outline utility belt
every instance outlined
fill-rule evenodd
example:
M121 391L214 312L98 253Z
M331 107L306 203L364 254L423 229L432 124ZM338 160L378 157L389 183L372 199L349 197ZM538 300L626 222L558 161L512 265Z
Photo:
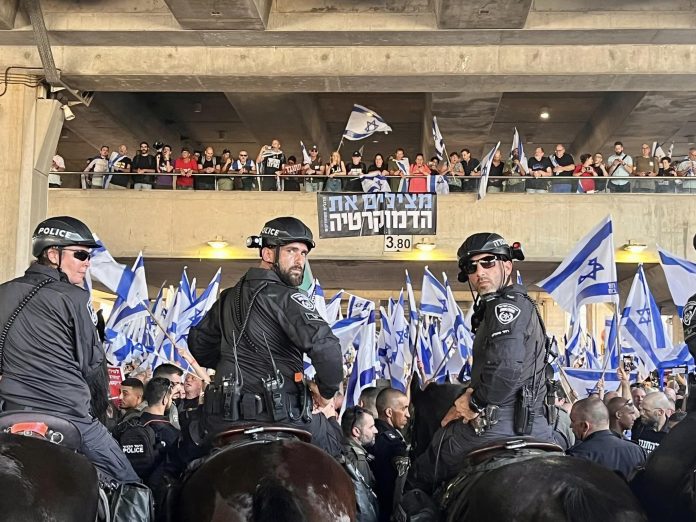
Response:
M232 378L223 378L221 384L209 386L205 393L204 414L219 417L228 422L247 421L295 422L301 420L307 423L311 417L311 402L306 384L303 382L295 383L298 392L293 393L283 389L284 380L280 374L262 380L263 388L263 394L242 391L242 385Z
M498 423L499 419L499 407L495 405L487 405L479 414L477 417L469 422L474 431L477 436L480 436L487 430Z

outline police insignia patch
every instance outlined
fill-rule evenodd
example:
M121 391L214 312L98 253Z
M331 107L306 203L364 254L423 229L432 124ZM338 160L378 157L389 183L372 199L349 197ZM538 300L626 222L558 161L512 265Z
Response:
M683 324L686 326L691 326L694 316L696 312L696 302L690 300L686 305L683 310Z
M510 304L505 303L496 305L495 309L495 313L496 317L500 323L504 324L508 324L514 321L520 315L521 311L517 306Z
M92 321L92 322L96 327L98 322L98 317L91 304L91 302L88 302L87 305L88 312Z
M300 292L298 292L291 295L291 299L307 310L314 311L315 307L314 302L306 295Z

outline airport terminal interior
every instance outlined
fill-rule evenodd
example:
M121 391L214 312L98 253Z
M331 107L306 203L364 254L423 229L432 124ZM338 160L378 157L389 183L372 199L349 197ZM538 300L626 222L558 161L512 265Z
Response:
M183 147L201 151L210 146L218 157L227 148L235 159L243 149L254 159L262 146L278 139L286 156L302 157L300 143L315 145L325 162L338 147L345 162L359 148L367 165L378 152L386 158L402 147L408 157L436 155L431 123L435 116L449 152L467 149L480 160L498 141L504 162L510 154L513 131L518 130L528 158L540 146L548 156L559 143L579 162L580 155L600 152L608 159L619 140L627 154L639 158L642 144L659 144L676 161L685 159L696 144L696 3L692 0L78 0L1 0L0 9L0 240L5 248L0 260L2 282L22 273L30 261L31 231L45 216L70 214L87 222L118 261L131 264L142 251L152 298L163 283L177 284L183 267L203 285L221 267L223 288L233 285L247 268L257 263L257 252L245 248L245 240L274 216L291 215L301 218L320 236L317 192L132 190L81 189L81 172L106 144L112 151L125 144L132 157L141 142L170 144L176 158ZM691 240L696 232L696 196L691 193L649 193L535 194L500 192L478 199L476 192L438 195L436 232L410 236L411 247L389 252L383 236L319 238L309 260L328 297L341 289L384 304L404 287L404 269L408 269L418 293L426 265L438 278L445 271L463 308L470 306L472 296L465 284L457 282L456 251L466 235L489 230L522 244L527 258L516 267L538 303L551 333L562 338L570 319L536 283L551 274L578 241L605 217L611 214L622 306L639 263L644 263L648 283L675 341L682 340L676 312L659 260L657 246L685 259L696 260ZM376 112L393 130L357 141L341 140L354 103ZM587 328L599 337L613 308L601 304L588 309ZM62 188L48 188L48 176L55 153L65 159ZM108 310L114 296L100 286L96 303ZM207 243L218 240L226 244L216 249Z

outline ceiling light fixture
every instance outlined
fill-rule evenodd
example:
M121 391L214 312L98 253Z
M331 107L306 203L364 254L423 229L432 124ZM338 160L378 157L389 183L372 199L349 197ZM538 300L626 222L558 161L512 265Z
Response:
M550 118L550 114L549 109L548 107L542 107L540 112L539 117L540 119L547 120Z
M221 236L214 236L216 237L212 240L208 241L207 244L214 249L222 249L228 246L228 242L224 240Z
M642 243L637 243L629 239L627 243L622 246L622 250L627 251L633 253L639 253L643 251L647 248L647 245Z
M425 252L429 252L435 249L437 245L433 242L424 239L420 242L416 243L415 246L417 249Z
M61 108L64 114L64 118L66 121L70 121L74 119L75 119L75 115L68 105L62 105Z

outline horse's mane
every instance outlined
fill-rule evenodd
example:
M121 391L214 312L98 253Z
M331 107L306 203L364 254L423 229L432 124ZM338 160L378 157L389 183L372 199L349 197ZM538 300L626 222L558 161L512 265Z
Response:
M254 522L305 522L307 519L296 497L283 485L276 478L268 477L264 477L259 483L253 496L252 512Z

